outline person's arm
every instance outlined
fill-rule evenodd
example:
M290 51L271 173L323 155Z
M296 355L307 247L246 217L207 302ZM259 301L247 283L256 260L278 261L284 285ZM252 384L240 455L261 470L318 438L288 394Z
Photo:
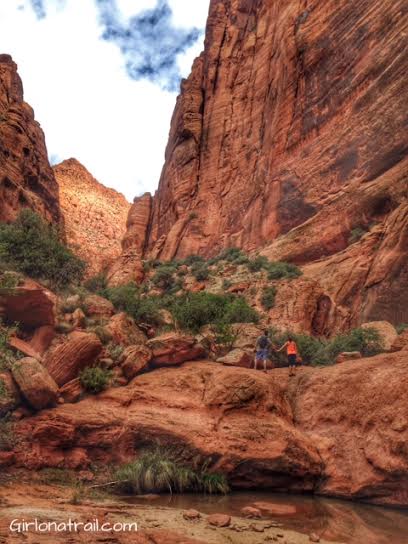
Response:
M282 347L276 350L278 352L282 351L287 345L288 343L287 341Z

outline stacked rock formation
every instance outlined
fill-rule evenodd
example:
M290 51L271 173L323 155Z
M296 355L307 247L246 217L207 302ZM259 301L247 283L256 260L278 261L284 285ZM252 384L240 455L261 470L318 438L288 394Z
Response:
M23 88L21 80L17 72L17 66L9 55L1 54L0 59L0 221L10 221L14 220L22 208L30 208L37 212L49 222L60 223L60 216L58 186L48 160L43 130L35 119L33 110L23 99Z
M60 190L60 199L61 211L64 217L67 242L76 253L88 263L88 275L92 276L109 267L112 263L121 253L121 241L126 231L126 220L130 205L123 195L102 185L75 159L69 159L54 167L55 174Z

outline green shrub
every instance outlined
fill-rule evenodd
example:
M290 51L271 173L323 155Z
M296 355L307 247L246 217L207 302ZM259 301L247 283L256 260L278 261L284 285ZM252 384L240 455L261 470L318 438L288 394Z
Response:
M233 284L231 280L227 279L224 279L222 285L222 286L224 290L228 290Z
M225 346L231 350L235 342L239 335L239 330L235 330L230 323L219 322L211 325L211 330L214 335L214 341L216 345L221 346Z
M182 329L190 330L194 332L198 332L202 326L221 322L224 323L256 322L258 319L258 313L250 307L244 298L231 295L218 295L206 292L200 292L198 293L189 293L175 301L171 307L171 310L176 321Z
M112 374L109 370L98 367L87 367L81 372L79 376L81 384L87 391L96 394L106 389L108 385L111 378Z
M252 272L257 272L268 267L269 262L267 258L264 256L258 256L254 259L249 261L248 264L248 269Z
M175 280L174 279L174 275L177 269L173 266L167 265L163 265L157 268L156 272L152 278L152 283L156 286L166 291L170 290L174 285Z
M105 297L111 301L116 310L126 312L138 322L145 322L157 326L161 324L161 319L158 311L165 306L166 301L166 297L151 297L143 296L136 284L131 283L123 286L108 288L105 292Z
M281 347L290 335L294 339L297 344L300 356L305 364L322 365L333 364L340 352L358 351L364 356L368 357L380 353L383 349L382 341L378 333L375 329L362 329L358 328L328 340L322 340L305 334L297 333L291 333L290 331L280 332L275 329L270 329L270 337L274 347ZM273 357L282 363L286 362L286 354L275 352Z
M398 325L397 324L396 329L397 333L400 334L406 330L408 329L408 323L402 323Z
M123 353L124 349L124 347L123 346L118 344L110 343L107 347L107 352L109 356L114 362L118 361Z
M243 257L246 257L243 251L240 249L236 247L230 247L232 248L228 248L223 251L216 257L217 261L224 260L228 261L229 262L235 262Z
M57 324L55 328L56 332L60 334L69 334L73 329L73 325L70 324L70 323L64 321L57 323Z
M0 321L0 371L6 370L11 368L12 364L16 361L16 356L12 350L8 346L9 339L12 334L16 331L16 327L5 327Z
M0 380L0 399L4 399L8 398L9 394L6 386L3 380L1 378Z
M14 431L14 426L10 420L6 417L0 419L0 451L10 451L14 450L18 443L18 439Z
M16 288L19 284L20 280L19 275L15 272L5 271L1 273L0 274L0 294L5 291L7 292Z
M191 491L210 493L227 493L229 488L226 478L220 474L214 474L207 471L207 465L202 466L201 469L195 470L189 467L182 458L173 449L156 448L144 451L136 460L121 467L115 472L113 477L117 484L118 489L122 492L136 494L140 494L148 492L160 492L181 493Z
M268 280L291 279L301 276L302 274L301 270L295 265L290 263L282 262L270 262L267 267L268 275Z
M205 263L205 259L202 256L198 255L190 255L181 263L184 264L188 266L191 266L196 263Z
M105 345L109 344L112 340L112 334L104 327L100 325L97 325L97 326L89 328L89 331L95 333L98 337L103 345Z
M336 336L334 339L330 341L327 347L327 352L330 359L334 359L342 352L359 351L364 356L372 356L382 352L384 348L383 345L383 341L377 330L373 328L358 328L350 331L349 333Z
M101 273L96 276L90 278L84 283L84 287L89 291L97 294L103 296L104 292L108 288L108 284L106 274Z
M265 287L263 290L261 297L261 302L262 306L265 310L269 310L274 307L275 303L275 299L277 292L277 288L273 286L269 286L271 287Z
M204 263L196 262L191 266L191 271L193 275L196 279L198 281L204 281L208 279L209 277L209 271L208 266Z
M366 229L365 229L361 227L357 227L353 229L352 229L350 233L350 235L348 241L350 245L356 242L361 239L362 236L367 232Z
M41 217L27 209L21 212L15 223L0 225L0 259L4 260L12 269L37 279L48 280L56 287L63 287L81 280L85 269L85 263L77 257L65 246L60 242L57 231L43 221Z

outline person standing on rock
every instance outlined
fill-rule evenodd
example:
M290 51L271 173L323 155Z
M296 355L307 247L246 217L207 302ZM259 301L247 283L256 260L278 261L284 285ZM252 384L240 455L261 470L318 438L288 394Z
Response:
M289 376L293 376L296 372L296 363L298 356L298 349L296 343L290 335L288 339L281 348L280 348L275 351L279 352L286 348L287 358L288 356L289 370Z
M263 334L259 336L256 342L256 347L255 351L256 351L254 362L254 368L256 371L258 361L263 361L264 371L265 373L267 370L266 366L269 356L269 350L271 346L271 342L268 336L268 332L266 329Z

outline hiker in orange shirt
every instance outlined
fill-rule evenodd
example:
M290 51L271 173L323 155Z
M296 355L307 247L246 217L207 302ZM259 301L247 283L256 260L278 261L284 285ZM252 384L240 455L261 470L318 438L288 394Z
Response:
M288 356L289 370L289 376L295 375L296 369L296 363L298 356L298 349L296 343L293 338L289 336L287 341L281 348L276 351L279 352L286 348L287 358Z

